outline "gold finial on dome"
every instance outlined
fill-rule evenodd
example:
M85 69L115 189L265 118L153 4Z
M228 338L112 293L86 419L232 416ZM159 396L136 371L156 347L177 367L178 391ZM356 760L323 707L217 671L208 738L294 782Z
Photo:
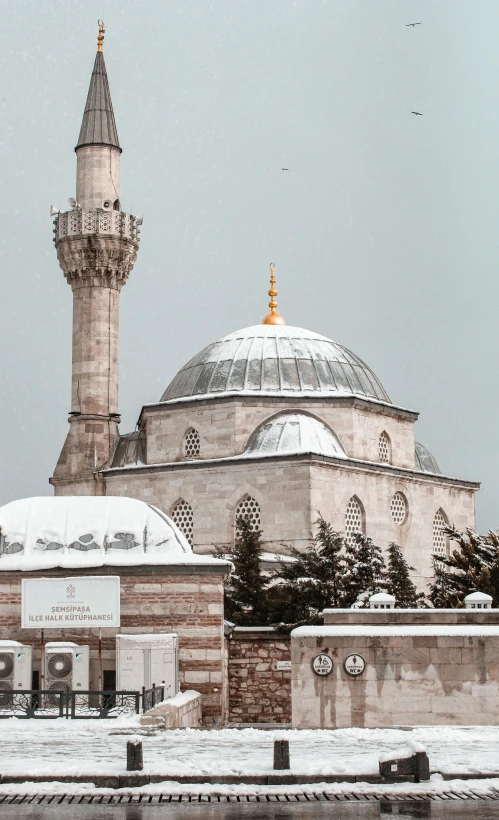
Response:
M285 325L285 319L276 311L277 305L275 298L278 294L278 292L275 286L275 278L274 274L275 268L275 263L270 263L270 273L271 271L270 282L271 286L267 294L272 298L269 303L270 313L265 316L262 321L262 324L275 325Z
M102 52L103 50L103 45L105 29L104 28L104 22L100 20L98 20L99 30L99 32L97 40L97 48L98 52Z

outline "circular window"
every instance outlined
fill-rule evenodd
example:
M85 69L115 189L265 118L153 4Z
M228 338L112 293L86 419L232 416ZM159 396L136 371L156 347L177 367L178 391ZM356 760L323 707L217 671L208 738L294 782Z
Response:
M391 503L391 513L394 523L399 526L400 526L406 522L408 514L408 506L406 498L401 492L397 492L393 497Z

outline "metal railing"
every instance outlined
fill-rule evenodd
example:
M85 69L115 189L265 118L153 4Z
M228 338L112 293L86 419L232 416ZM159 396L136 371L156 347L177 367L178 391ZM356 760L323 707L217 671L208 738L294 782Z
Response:
M65 713L67 693L60 690L16 690L8 691L2 690L0 694L0 718L8 718L12 717L25 718L50 719L64 717Z
M103 690L69 691L61 690L0 690L0 719L15 717L21 718L50 719L63 717L69 719L110 719L129 714L137 714L148 711L164 700L165 686L154 686L150 689L134 690L127 691Z
M147 690L143 687L142 692L142 711L145 712L153 708L164 700L165 688L164 686L157 687L153 684L151 689Z
M140 693L136 691L106 691L88 690L86 691L71 691L69 698L69 707L67 717L74 719L97 719L116 718L122 715L131 714L138 714L140 710Z

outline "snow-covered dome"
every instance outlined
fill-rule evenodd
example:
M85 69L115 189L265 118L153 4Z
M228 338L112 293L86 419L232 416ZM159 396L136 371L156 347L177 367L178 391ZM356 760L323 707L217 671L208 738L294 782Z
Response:
M186 364L177 374L162 396L161 402L189 398L193 399L234 394L251 395L356 395L390 403L388 395L371 369L353 353L324 336L296 327L262 324L237 331L206 347Z
M198 560L184 536L176 526L164 513L147 503L126 497L72 497L42 497L17 500L0 507L0 570L19 569L41 569L49 567L78 567L108 565L153 564L183 563Z
M263 455L308 452L331 456L347 458L343 448L336 436L323 422L305 413L283 413L262 424L253 435L246 450L246 454Z
M415 441L415 462L416 468L422 472L433 474L441 474L441 471L433 455L421 444Z

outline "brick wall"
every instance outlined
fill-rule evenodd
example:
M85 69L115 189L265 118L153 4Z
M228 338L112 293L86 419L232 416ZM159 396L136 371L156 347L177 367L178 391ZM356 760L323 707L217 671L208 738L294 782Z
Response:
M291 723L291 671L281 671L276 668L278 661L290 661L290 635L278 635L273 629L253 631L246 629L237 628L228 642L229 698L229 720L233 723Z
M181 690L197 690L203 697L203 721L210 725L223 725L226 719L226 679L224 658L223 615L223 570L203 565L186 567L165 566L101 567L97 570L85 569L84 575L119 575L121 580L121 627L101 629L102 671L116 669L115 637L117 633L138 634L166 632L176 632L179 636L179 657ZM0 572L0 639L16 640L34 646L34 670L40 670L42 642L65 640L90 646L90 688L99 688L99 629L93 629L33 629L21 629L21 577L72 577L69 570L52 570L40 572Z

